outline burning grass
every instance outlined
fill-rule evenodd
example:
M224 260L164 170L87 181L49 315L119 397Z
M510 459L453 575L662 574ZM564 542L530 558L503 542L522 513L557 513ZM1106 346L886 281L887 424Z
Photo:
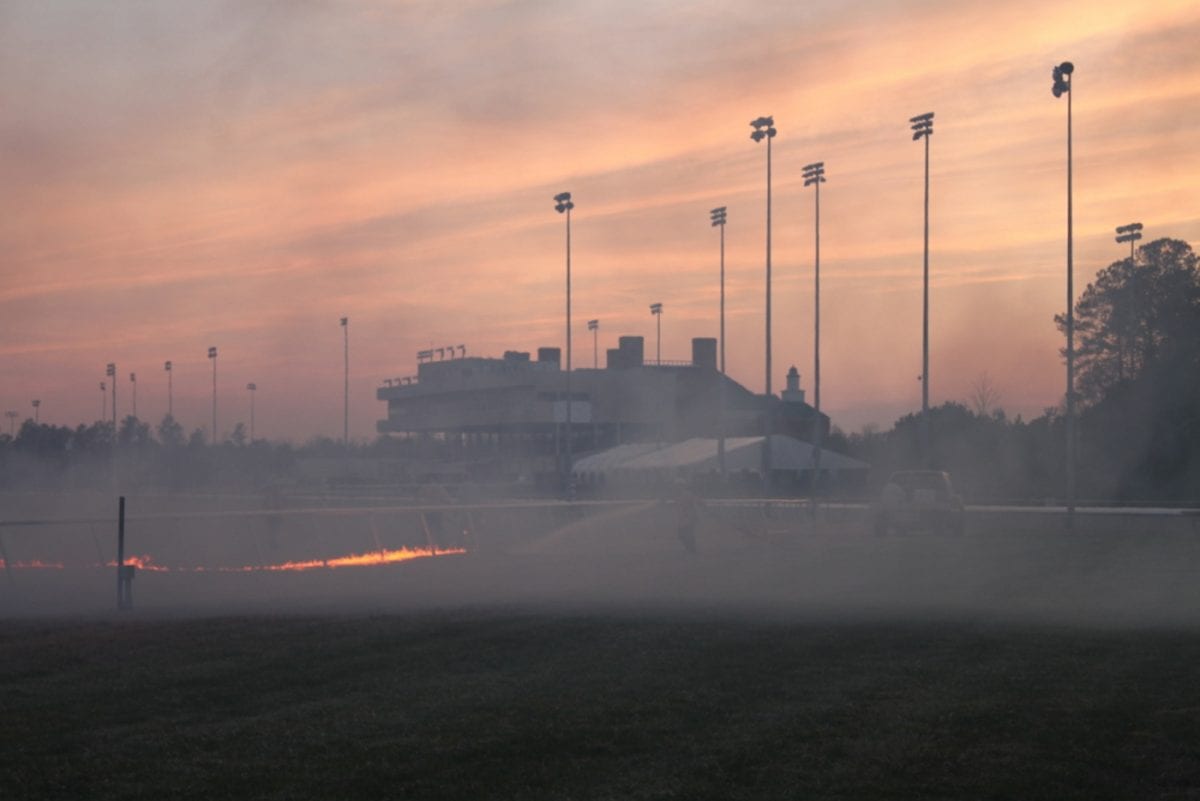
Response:
M84 798L727 799L830 798L1188 798L1200 789L1199 632L1165 630L1123 631L969 623L884 623L751 622L731 616L544 615L460 610L389 616L228 618L178 621L0 622L0 690L5 717L0 732L0 770L5 799Z

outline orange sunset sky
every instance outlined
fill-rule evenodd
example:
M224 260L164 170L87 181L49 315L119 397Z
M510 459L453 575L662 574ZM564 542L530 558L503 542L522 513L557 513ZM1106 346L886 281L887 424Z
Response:
M758 392L763 388L765 147L749 140L751 118L774 114L774 388L794 363L810 393L813 352L813 194L800 181L803 165L824 160L828 179L821 192L822 407L848 431L920 408L923 150L909 133L909 117L936 112L931 151L931 403L966 399L986 372L1008 413L1032 416L1060 402L1065 380L1053 315L1065 308L1067 101L1051 95L1051 67L1073 60L1076 290L1125 251L1113 241L1114 226L1141 220L1148 240L1166 235L1200 245L1200 5L1188 2L686 2L667 0L262 2L5 0L0 18L0 406L29 416L38 397L42 422L73 425L100 417L105 363L117 363L119 414L130 413L130 372L138 373L138 416L157 424L166 410L165 359L174 361L175 414L187 430L210 426L210 345L219 346L219 429L250 419L246 382L257 382L257 435L303 441L315 435L341 436L343 315L350 318L351 435L365 441L386 409L373 396L382 379L413 374L418 349L464 344L470 356L564 344L564 222L550 198L572 191L574 364L592 366L587 319L600 318L600 354L623 334L643 334L653 354L652 302L663 302L663 358L689 359L691 337L718 334L718 237L707 212L727 205L727 343L730 375Z

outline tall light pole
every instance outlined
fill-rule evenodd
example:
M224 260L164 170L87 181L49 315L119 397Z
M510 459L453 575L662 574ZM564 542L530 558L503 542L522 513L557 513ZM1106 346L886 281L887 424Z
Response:
M1076 467L1074 365L1073 264L1073 178L1072 155L1072 109L1071 78L1074 68L1072 62L1064 62L1052 69L1052 92L1057 99L1067 93L1067 252L1067 377L1066 404L1066 469L1067 527L1072 530L1074 521L1076 485Z
M114 434L114 443L117 429L117 390L116 367L115 363L108 363L106 366L106 375L110 380L112 396L112 418Z
M593 341L594 369L598 369L598 337L599 319L594 319L587 322L587 326L589 331L593 332Z
M820 385L820 199L820 185L825 182L823 161L806 165L803 169L804 187L814 185L815 209L815 223L814 320L814 409L813 460L813 479L812 492L814 501L812 509L816 509L817 482L820 474L821 452L823 436L823 427L821 422Z
M209 346L207 354L208 358L212 361L213 374L212 417L212 427L211 442L214 446L217 442L217 361L218 351L216 346Z
M718 207L710 211L710 227L718 227L720 231L720 294L719 317L719 351L721 379L719 394L720 407L719 412L718 465L722 478L726 478L725 453L725 433L726 399L725 374L726 370L725 357L725 241L726 207Z
M554 196L556 212L566 214L566 338L566 445L565 478L568 497L573 497L573 474L572 411L573 403L571 387L572 355L571 306L571 244L570 213L574 206L570 192L562 192Z
M34 421L36 425L40 422L39 417L39 408L41 404L41 399L32 399L31 404L34 410Z
M250 394L250 441L252 445L255 438L255 395L257 388L256 382L249 382L246 387Z
M923 299L922 350L922 410L920 430L922 461L925 467L931 467L931 452L929 410L929 237L929 141L932 134L934 113L930 112L909 119L914 136L913 141L924 140L925 169L924 175Z
M9 419L10 427L10 438L15 437L15 422L19 415L18 411L12 410L5 411L5 416Z
M99 419L102 421L106 420L107 416L107 389L106 382L99 382L99 387L102 399L102 412Z
M1130 245L1130 256L1131 268L1134 264L1135 254L1135 243L1143 237L1142 233L1143 225L1139 222L1117 227L1115 230L1117 234L1115 240L1118 244L1128 242Z
M1115 240L1118 244L1128 242L1130 246L1130 280L1132 285L1136 280L1135 242L1142 238L1143 225L1139 222L1121 226L1115 229L1117 235ZM1139 326L1140 298L1135 287L1133 302L1135 311L1134 320L1134 343L1136 346L1137 332L1137 326ZM1122 358L1119 368L1119 374L1123 379L1124 365L1124 359ZM1133 354L1131 352L1131 371Z
M772 169L771 154L771 141L777 133L772 116L762 116L749 123L754 129L750 138L756 142L766 139L767 145L767 193L766 238L765 346L765 391L767 407L764 414L763 472L764 488L769 491L771 484L771 470L770 437L773 431L772 354L771 288L772 271L771 229L771 173Z
M169 360L164 362L164 370L167 374L168 390L168 416L173 419L173 382L172 378L173 368L172 362Z
M661 366L661 319L663 308L663 303L651 303L650 308L651 313L656 319L656 325L657 329L656 340L656 366Z
M347 448L349 443L348 436L348 422L349 414L348 410L349 384L348 330L348 317L344 316L340 318L340 326L342 327L344 335L344 409L343 432L343 445Z
M137 380L135 372L130 372L130 379L132 390L132 414L135 419L137 419Z

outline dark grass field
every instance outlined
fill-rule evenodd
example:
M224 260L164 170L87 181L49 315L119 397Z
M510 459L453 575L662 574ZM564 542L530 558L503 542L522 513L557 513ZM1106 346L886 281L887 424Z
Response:
M0 621L0 798L291 799L1200 799L1200 629L1122 630L961 620L892 622L761 619L733 613L535 612L514 607L352 615Z

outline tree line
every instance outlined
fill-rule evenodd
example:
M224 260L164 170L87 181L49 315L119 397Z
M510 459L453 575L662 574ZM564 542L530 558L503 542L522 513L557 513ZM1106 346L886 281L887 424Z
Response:
M1078 499L1106 502L1200 502L1200 274L1195 253L1187 242L1165 238L1143 244L1132 256L1102 268L1075 304ZM0 435L0 486L93 485L116 470L124 477L150 486L187 487L270 482L292 477L298 459L315 456L401 457L439 459L453 456L453 448L381 437L373 443L346 447L328 438L316 438L301 446L247 439L240 423L223 443L211 444L202 428L186 436L181 425L168 415L155 427L129 415L115 429L109 421L69 428L26 421L15 436ZM1061 404L1033 419L1009 418L998 405L998 391L984 375L966 402L949 402L930 410L931 466L949 471L969 501L1061 501L1065 493L1065 421ZM922 467L919 413L899 418L890 430L847 434L835 429L825 446L871 463L874 486L882 482L892 470ZM1067 322L1059 315L1054 323L1063 331Z
M1075 303L1078 498L1105 502L1200 502L1200 275L1196 255L1187 242L1163 237L1139 247L1133 255L1101 270ZM1063 405L1050 408L1033 420L1011 419L995 406L996 391L984 380L967 403L947 403L930 411L932 466L950 471L969 499L1041 501L1064 498L1066 435ZM875 478L882 481L890 470L920 466L919 415L906 415L889 432L836 433L829 445L872 464ZM1065 335L1065 315L1057 315L1054 322Z

